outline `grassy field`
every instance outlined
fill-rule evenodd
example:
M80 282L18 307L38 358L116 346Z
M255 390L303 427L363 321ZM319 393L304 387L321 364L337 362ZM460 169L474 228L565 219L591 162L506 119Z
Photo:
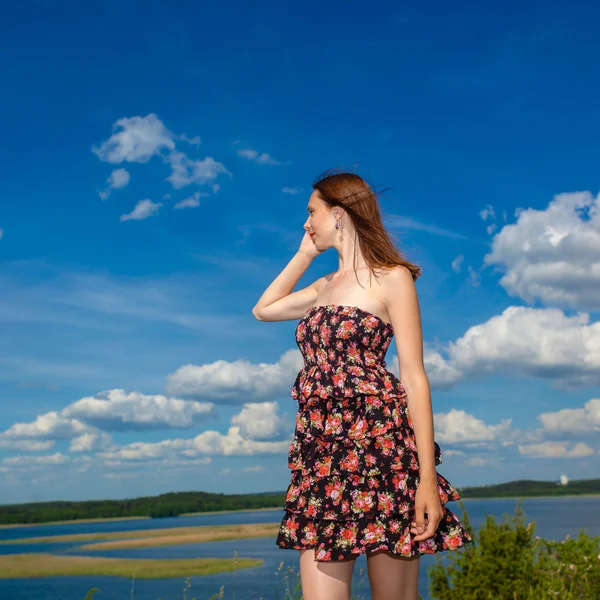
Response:
M58 521L53 521L41 523L5 524L0 524L0 529L9 529L29 527L39 527L49 525L79 524L84 523L99 523L121 521L146 520L151 517L139 516L134 517L127 517L107 518L89 519Z
M1 544L62 543L101 542L82 546L80 550L105 550L110 549L152 547L191 544L215 541L267 537L276 537L279 527L279 523L251 524L170 528L101 533L37 537L15 540L1 540Z
M162 560L140 559L123 559L75 556L62 556L39 553L0 556L0 579L87 575L110 576L143 579L176 578L197 575L206 575L260 566L265 562L261 559L248 559L242 558L220 559L209 558L201 559L169 559Z

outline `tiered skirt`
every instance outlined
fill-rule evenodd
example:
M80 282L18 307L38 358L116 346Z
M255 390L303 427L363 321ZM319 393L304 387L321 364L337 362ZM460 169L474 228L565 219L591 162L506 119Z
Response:
M382 366L369 367L340 365L324 369L316 364L304 368L298 375L291 394L299 403L294 437L289 450L288 465L292 472L284 506L285 512L276 542L281 548L298 549L315 548L315 560L334 561L349 559L361 554L384 550L398 556L411 557L459 548L471 540L458 518L445 506L447 502L461 498L455 488L441 475L437 473L437 490L444 513L434 536L426 540L416 542L410 530L414 517L415 495L420 481L417 448L408 410L405 391L399 380ZM435 465L441 464L442 457L439 445L434 442Z

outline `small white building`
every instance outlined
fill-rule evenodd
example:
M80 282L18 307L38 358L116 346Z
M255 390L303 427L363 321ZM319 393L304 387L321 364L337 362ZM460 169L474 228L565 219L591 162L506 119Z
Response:
M563 485L567 485L569 480L566 474L561 474L560 479L560 484Z

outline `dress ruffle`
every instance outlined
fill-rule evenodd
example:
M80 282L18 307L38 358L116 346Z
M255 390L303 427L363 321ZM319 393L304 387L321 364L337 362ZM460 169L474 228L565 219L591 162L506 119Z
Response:
M392 332L388 325L367 315L353 321L345 309L341 315L327 310L313 315L315 325L327 323L326 336L310 335L306 323L299 325L299 343L306 360L294 383L291 395L299 404L294 437L289 449L288 465L292 472L284 506L285 513L276 542L282 548L304 549L315 548L315 560L343 560L360 554L384 549L396 555L413 556L458 548L471 540L454 514L445 507L447 502L460 499L458 492L441 474L437 473L437 489L443 514L434 537L416 543L410 530L414 515L415 498L420 479L417 447L408 409L407 395L399 379L386 369L380 349L388 346ZM439 445L434 441L435 465L442 464L442 455ZM340 339L335 325L343 328L343 346L331 342ZM349 340L347 333L355 333Z

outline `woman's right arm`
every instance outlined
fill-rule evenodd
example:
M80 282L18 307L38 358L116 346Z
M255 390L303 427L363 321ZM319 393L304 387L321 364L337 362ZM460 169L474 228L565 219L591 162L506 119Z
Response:
M326 280L325 276L320 278L308 286L296 292L292 293L293 288L311 263L314 257L319 254L309 236L306 234L298 251L282 271L264 292L252 310L254 317L260 321L279 321L300 319L315 302L318 296L320 288Z

